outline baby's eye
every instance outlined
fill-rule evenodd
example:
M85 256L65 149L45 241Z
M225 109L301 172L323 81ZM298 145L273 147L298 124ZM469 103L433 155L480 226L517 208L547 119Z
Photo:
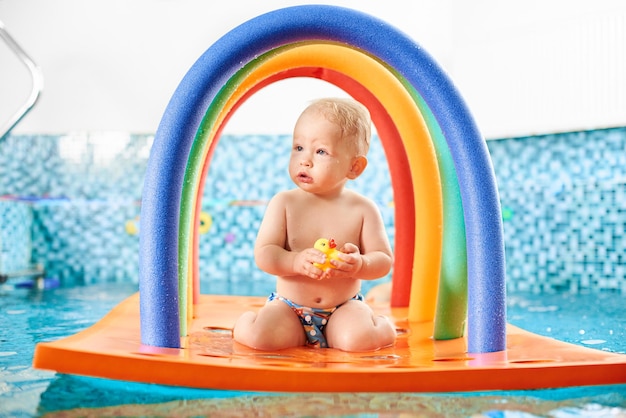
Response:
M326 150L322 149L318 149L316 152L317 154L322 155L326 155L329 153Z
M302 151L303 149L303 147L299 145L296 145L293 147L294 151Z

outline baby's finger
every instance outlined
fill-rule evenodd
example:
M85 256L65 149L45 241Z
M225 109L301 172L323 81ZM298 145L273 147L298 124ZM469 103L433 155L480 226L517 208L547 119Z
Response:
M341 252L349 254L355 253L359 253L360 252L358 246L352 243L347 243L341 248Z
M331 264L333 264L338 270L345 271L351 271L356 262L356 257L352 255L348 254L341 254L337 259L331 260Z
M307 253L309 256L309 261L312 263L324 264L326 260L327 256L322 252L318 250L314 249L312 249Z
M332 269L328 269L324 271L323 271L319 278L319 280L325 280L330 278L332 274Z
M315 280L321 280L323 279L324 271L312 263L310 263L307 267L307 276Z

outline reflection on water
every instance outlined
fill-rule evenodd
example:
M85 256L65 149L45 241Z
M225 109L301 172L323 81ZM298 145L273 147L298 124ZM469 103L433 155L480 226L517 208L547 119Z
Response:
M532 391L430 394L395 393L387 394L365 393L331 394L269 394L189 389L123 382L56 374L32 369L31 364L35 343L49 341L73 334L98 320L120 301L136 291L136 285L112 284L37 292L22 289L12 290L0 289L0 417L61 416L187 416L210 415L233 416L399 416L458 417L476 416L495 417L626 417L626 385ZM622 295L609 293L584 295L508 295L508 321L527 330L559 339L604 350L626 353L626 309Z
M550 391L528 391L508 392L504 395L496 392L475 394L349 393L315 394L272 394L206 391L159 387L156 391L151 385L120 383L103 385L103 380L63 376L53 382L42 397L39 413L47 417L122 416L213 416L246 417L335 416L440 417L466 417L471 416L500 417L509 416L528 417L537 416L580 417L597 416L626 417L626 385L585 388L585 395L581 390L561 389ZM79 392L70 393L89 403L80 405L68 398L68 388L80 388ZM100 406L102 397L112 397L110 406Z

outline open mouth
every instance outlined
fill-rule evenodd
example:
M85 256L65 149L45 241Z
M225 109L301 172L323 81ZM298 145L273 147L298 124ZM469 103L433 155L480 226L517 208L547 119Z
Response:
M297 178L302 182L308 183L312 182L312 177L311 177L307 174L304 172L300 172L299 174L298 172Z

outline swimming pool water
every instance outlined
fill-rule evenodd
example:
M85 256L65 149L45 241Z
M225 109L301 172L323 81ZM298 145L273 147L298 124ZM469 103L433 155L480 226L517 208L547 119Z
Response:
M505 417L536 417L543 416L566 417L626 417L626 385L528 391L432 394L393 393L389 394L363 393L331 394L269 394L187 389L57 374L32 369L31 364L35 343L55 340L75 333L94 323L120 301L136 291L136 284L106 284L82 287L60 288L42 292L25 289L0 288L0 417L63 416L248 416L400 416L464 417L470 416ZM619 293L561 294L540 294L516 293L508 295L508 322L534 332L577 344L620 353L626 353L626 311L625 296Z

